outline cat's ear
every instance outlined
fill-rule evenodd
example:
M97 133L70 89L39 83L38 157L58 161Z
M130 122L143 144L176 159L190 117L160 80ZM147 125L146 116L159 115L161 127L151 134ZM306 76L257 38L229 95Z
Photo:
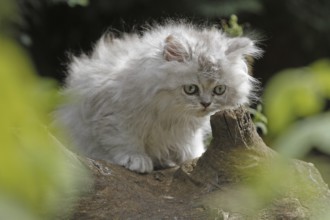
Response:
M169 35L165 40L165 44L163 54L165 60L168 61L174 61L183 62L189 60L190 58L189 48L186 49L184 45L177 39L173 35Z
M257 57L261 55L261 51L255 44L252 40L246 37L234 37L236 38L232 38L229 40L227 49L225 52L225 54L229 57L246 56L250 56Z

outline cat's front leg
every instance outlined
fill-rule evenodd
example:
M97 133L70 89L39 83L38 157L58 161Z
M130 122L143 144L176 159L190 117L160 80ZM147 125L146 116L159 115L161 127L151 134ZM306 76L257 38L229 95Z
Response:
M113 114L108 114L107 116L93 121L93 130L95 138L98 140L99 145L102 149L102 151L98 151L98 155L97 157L122 166L126 168L135 172L142 173L149 173L153 170L154 166L151 158L146 154L143 146L140 139L135 135L131 133L127 132L127 128L123 128L120 126L122 119Z

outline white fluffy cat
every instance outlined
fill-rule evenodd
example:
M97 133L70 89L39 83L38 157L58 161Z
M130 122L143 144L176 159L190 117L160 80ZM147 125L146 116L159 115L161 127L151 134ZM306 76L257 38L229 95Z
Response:
M70 101L62 106L57 113L57 118L67 129L81 152L92 158L106 160L140 173L150 172L156 167L168 167L200 156L204 151L203 139L204 131L209 125L209 118L211 114L222 109L231 108L248 103L255 81L249 74L245 56L258 56L261 52L255 45L253 41L246 37L230 38L216 28L197 27L191 24L171 22L165 25L160 25L145 31L142 35L136 34L126 34L119 38L104 36L97 43L91 55L84 55L73 58L69 68L66 86L63 91L65 95L70 97Z

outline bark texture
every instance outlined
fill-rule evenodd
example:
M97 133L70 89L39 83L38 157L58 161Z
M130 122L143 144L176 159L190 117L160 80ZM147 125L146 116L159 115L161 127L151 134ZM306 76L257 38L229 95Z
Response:
M79 201L73 209L73 215L71 219L87 220L94 219L230 219L268 219L321 219L330 205L330 191L317 170L312 164L301 161L285 159L269 148L265 144L256 131L249 115L242 107L236 110L230 110L216 113L211 119L213 138L206 152L197 160L187 162L180 167L155 171L145 175L137 174L115 165L85 158L83 160L90 171L94 180L93 186L87 188L86 193L80 196Z

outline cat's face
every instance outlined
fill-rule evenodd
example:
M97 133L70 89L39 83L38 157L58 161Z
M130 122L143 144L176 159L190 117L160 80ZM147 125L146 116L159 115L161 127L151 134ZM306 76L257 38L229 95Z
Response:
M223 109L235 107L242 104L248 103L249 96L252 88L252 77L248 75L247 66L240 51L241 47L250 42L243 38L228 47L227 51L217 54L213 53L198 52L198 49L189 49L191 45L186 46L178 41L173 36L169 36L166 41L164 52L164 57L167 62L168 71L173 75L170 85L177 85L171 96L176 98L169 102L178 107L178 109L186 114L202 117Z
M199 117L209 115L217 111L234 107L248 102L248 95L251 88L251 84L248 77L245 75L238 75L238 79L228 79L228 75L232 75L231 73L227 74L223 74L220 72L216 72L211 78L209 74L199 73L191 73L191 72L176 83L176 89L170 92L173 100L170 103L183 113Z
M181 101L186 111L197 116L204 116L209 114L217 110L226 105L226 100L228 93L226 93L227 87L224 83L219 80L208 78L202 75L198 75L198 76L194 78L191 82L188 81L179 88L182 97Z

